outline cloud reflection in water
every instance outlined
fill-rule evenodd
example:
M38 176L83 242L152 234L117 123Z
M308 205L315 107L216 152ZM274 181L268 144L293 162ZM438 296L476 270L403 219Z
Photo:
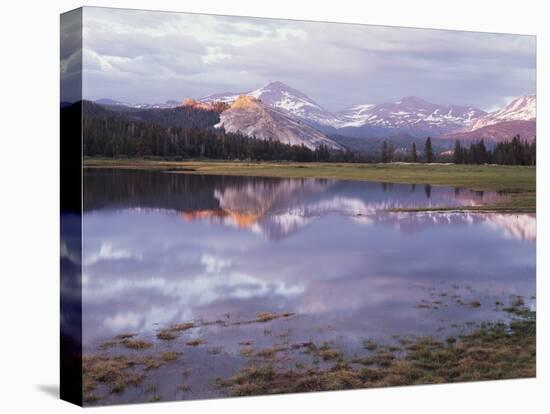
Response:
M204 206L197 203L188 208L185 200L198 200L198 192L168 193L163 204L134 199L117 200L118 205L110 206L103 194L101 207L88 209L84 217L86 239L84 245L84 339L88 341L126 330L152 330L157 325L198 318L215 318L225 313L238 317L248 317L262 311L284 311L308 314L305 330L321 323L337 326L341 334L350 337L403 330L432 331L439 322L413 310L423 292L418 287L453 284L470 285L488 295L534 292L536 220L534 215L439 213L387 213L380 210L392 207L480 203L479 193L432 187L429 200L424 191L404 185L382 186L376 183L344 182L321 180L259 180L240 178L227 183L213 179L211 189L200 186ZM449 310L445 316L449 321L462 320L465 316L458 310ZM478 318L488 317L487 312L479 311ZM499 196L485 193L483 199ZM107 182L112 178L107 174L101 178Z

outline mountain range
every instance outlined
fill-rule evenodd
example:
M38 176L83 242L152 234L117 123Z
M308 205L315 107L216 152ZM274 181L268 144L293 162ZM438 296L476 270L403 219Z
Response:
M199 99L200 102L210 103L218 101L230 103L240 96L245 95L260 99L265 105L282 110L290 115L301 119L321 129L330 132L346 130L354 135L360 134L364 136L366 131L359 129L370 126L375 136L380 136L380 129L390 134L407 133L414 135L424 135L431 132L437 133L448 132L461 127L486 113L478 108L452 105L437 105L413 96L403 98L396 102L376 105L372 104L359 104L335 113L327 110L303 93L280 82L276 81L255 90L238 93L229 92L207 96Z
M348 142L353 142L353 138L362 139L399 137L424 138L429 136L443 140L476 140L482 138L490 142L508 140L518 133L523 139L532 140L536 137L536 95L527 95L518 97L502 108L489 113L471 106L435 104L414 96L405 97L395 102L376 104L364 103L336 112L329 111L302 92L276 80L252 91L219 93L205 96L197 100L187 99L182 102L168 101L164 104L130 104L103 98L95 102L112 110L172 109L179 106L190 106L220 113L220 121L216 126L230 132L238 132L261 139L273 140L315 148L322 144L334 149L342 148L341 140L334 140L332 136L349 137Z

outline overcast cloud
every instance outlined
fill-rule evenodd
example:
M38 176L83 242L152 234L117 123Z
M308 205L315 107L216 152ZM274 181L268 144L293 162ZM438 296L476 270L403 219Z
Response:
M535 36L528 36L311 22L94 8L85 8L83 16L83 95L85 99L111 98L123 101L157 103L170 99L197 98L213 93L229 91L240 92L257 88L271 81L278 80L300 90L329 110L339 110L355 104L394 101L404 96L414 95L436 103L467 104L490 110L507 102L511 97L535 92L536 66Z

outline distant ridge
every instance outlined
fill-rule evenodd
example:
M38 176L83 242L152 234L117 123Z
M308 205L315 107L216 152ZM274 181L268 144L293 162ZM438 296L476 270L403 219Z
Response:
M534 139L536 126L536 95L520 96L501 109L488 113L472 106L434 104L418 97L412 96L405 97L395 102L389 102L375 105L369 103L359 104L338 112L328 111L302 92L279 81L274 81L256 89L240 93L230 92L217 93L197 99L187 99L183 101L168 101L164 104L132 104L105 98L95 102L113 110L175 109L184 106L213 110L223 115L227 111L231 111L230 106L242 96L246 96L257 99L268 115L281 120L283 116L287 125L293 124L295 130L312 126L316 131L304 133L310 137L316 136L328 139L331 147L341 147L326 136L332 134L363 139L402 136L462 139L467 140L482 138L496 142L518 134L527 139ZM223 126L231 129L235 125L228 114ZM258 126L257 131L261 131L275 139L276 133L267 134L268 126ZM304 145L312 145L313 141L322 141L320 139L305 139ZM285 129L286 140L298 140L290 137ZM251 125L247 125L246 130L255 130ZM268 108L277 111L271 116ZM506 123L499 126L493 126L501 123Z

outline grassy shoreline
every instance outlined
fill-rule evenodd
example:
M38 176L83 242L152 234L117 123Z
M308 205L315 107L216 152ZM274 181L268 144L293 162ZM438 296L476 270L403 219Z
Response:
M248 162L209 160L191 161L171 161L136 159L107 159L87 158L83 161L85 168L112 168L166 171L174 173L293 178L313 178L370 181L403 184L427 184L437 186L446 186L462 188L478 191L497 191L507 195L505 199L495 204L461 208L451 207L443 207L435 209L414 209L405 211L435 211L462 210L485 212L536 212L536 168L530 166L474 165L392 163L388 164L310 163L282 162Z

